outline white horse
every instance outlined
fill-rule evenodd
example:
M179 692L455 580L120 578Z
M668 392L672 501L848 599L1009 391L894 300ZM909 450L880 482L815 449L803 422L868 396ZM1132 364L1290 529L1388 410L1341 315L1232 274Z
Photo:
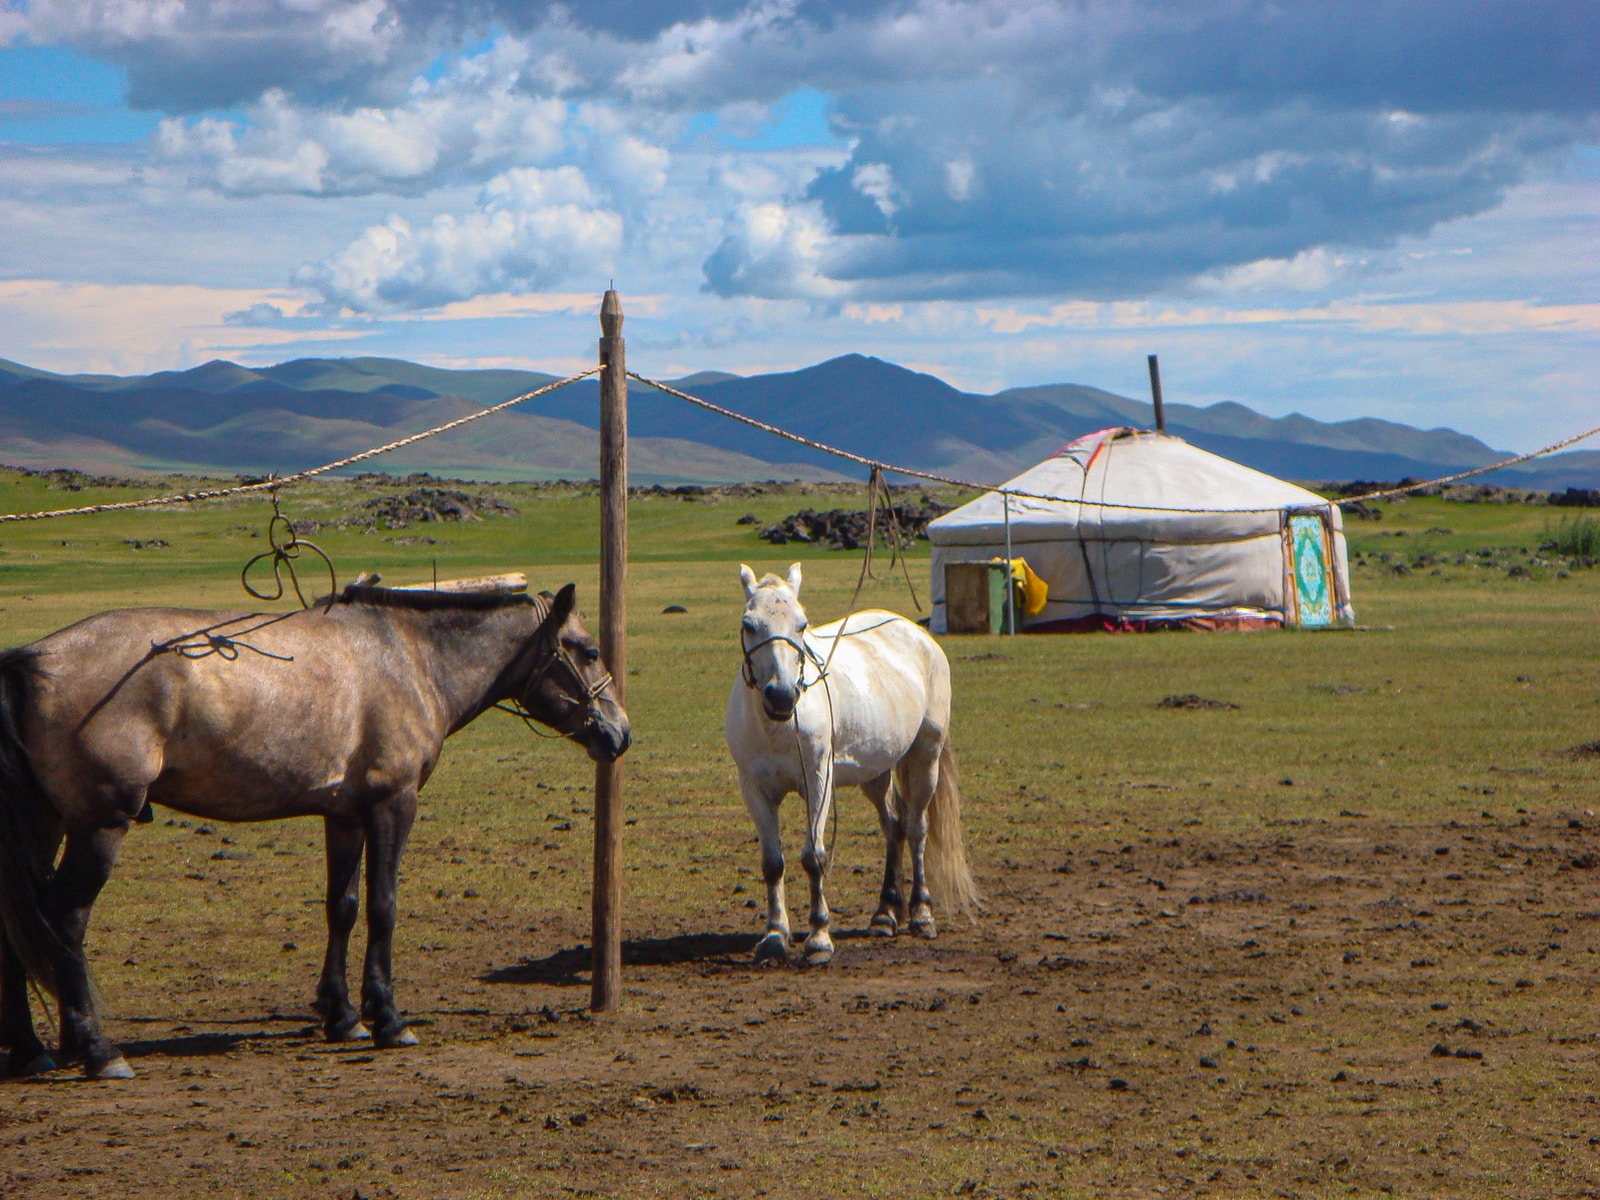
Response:
M948 661L938 644L919 625L888 611L867 610L812 631L799 601L801 565L794 563L783 580L770 574L758 581L750 566L740 565L747 602L740 631L744 660L730 696L725 723L726 742L738 766L743 797L759 833L768 901L767 933L756 949L756 961L786 958L790 935L778 814L782 798L794 791L807 800L806 840L801 860L810 880L811 930L803 948L807 964L828 963L833 953L823 882L829 859L823 835L836 784L859 786L877 808L886 844L886 862L879 904L870 926L871 933L891 937L908 921L900 886L902 847L910 842L912 870L909 928L920 937L936 937L931 895L953 910L976 909L981 902L962 845L956 767L949 741L951 687Z

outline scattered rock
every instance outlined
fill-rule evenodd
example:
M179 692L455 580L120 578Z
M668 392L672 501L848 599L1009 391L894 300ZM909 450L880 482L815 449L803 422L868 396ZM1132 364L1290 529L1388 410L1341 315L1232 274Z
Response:
M683 614L688 612L685 606L677 604L671 604L661 610L663 615L670 614Z
M292 519L291 528L296 535L309 535L324 529L354 529L364 531L405 528L414 523L479 521L486 516L515 516L517 510L497 498L450 489L427 486L414 489L405 493L378 497L365 501L360 512L324 519Z
M1202 697L1194 692L1167 696L1157 703L1156 707L1164 709L1216 710L1237 710L1240 706L1234 703Z
M1547 502L1550 506L1573 507L1600 507L1600 489L1568 487L1565 492L1557 493L1553 492L1548 495Z
M1230 891L1216 894L1210 897L1208 902L1215 903L1270 903L1272 899L1269 894L1257 890L1247 889L1235 889Z

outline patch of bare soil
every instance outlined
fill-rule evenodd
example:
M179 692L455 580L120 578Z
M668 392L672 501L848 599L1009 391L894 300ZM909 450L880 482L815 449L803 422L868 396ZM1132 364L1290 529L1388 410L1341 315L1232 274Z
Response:
M1595 832L1584 818L1497 816L1433 827L1399 826L1352 814L1338 820L1284 823L1238 839L1196 825L1142 835L1083 825L1074 852L989 863L983 877L995 910L978 925L947 918L937 942L867 938L873 879L846 874L833 887L844 910L834 965L821 969L752 967L755 914L731 909L725 928L630 943L625 1011L591 1020L577 918L533 936L501 921L463 921L449 944L401 954L397 976L424 1044L395 1053L319 1042L307 1010L279 1011L243 990L201 987L179 973L119 996L113 1031L139 1074L131 1083L84 1084L66 1074L0 1088L0 1193L9 1198L201 1195L310 1197L975 1195L988 1197L1202 1195L1596 1196L1600 1183L1600 1118L1595 991L1600 918ZM556 937L569 948L519 959L516 947ZM633 928L670 920L636 900ZM147 953L184 958L180 935Z

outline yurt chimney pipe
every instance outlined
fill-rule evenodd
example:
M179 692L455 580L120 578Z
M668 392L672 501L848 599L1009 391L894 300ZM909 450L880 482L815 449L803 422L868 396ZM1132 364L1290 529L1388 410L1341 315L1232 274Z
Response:
M1165 416L1162 391L1157 354L1150 354L1148 358L1148 364L1153 402L1156 431L1161 434L1165 434Z

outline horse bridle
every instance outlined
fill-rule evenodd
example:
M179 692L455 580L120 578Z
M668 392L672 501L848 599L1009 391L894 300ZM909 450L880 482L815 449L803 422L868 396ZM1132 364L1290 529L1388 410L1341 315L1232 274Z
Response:
M800 677L796 684L802 694L823 678L821 671L823 664L819 656L801 641L784 634L775 634L747 647L744 642L744 632L741 627L740 637L743 660L741 672L745 685L753 690L757 688L751 656L758 650L774 643L787 644L797 651L801 659ZM814 663L819 669L818 677L808 682L804 678L804 669L807 661Z
M570 737L598 718L597 700L614 681L608 670L593 682L585 683L584 675L577 662L562 643L558 630L551 635L549 644L533 667L517 701L519 708L510 710L523 718L535 732L541 732L530 722L532 707L528 700L558 662L564 664L578 683L585 686L583 700L574 699L571 709L559 721L548 726L555 733L541 736Z

